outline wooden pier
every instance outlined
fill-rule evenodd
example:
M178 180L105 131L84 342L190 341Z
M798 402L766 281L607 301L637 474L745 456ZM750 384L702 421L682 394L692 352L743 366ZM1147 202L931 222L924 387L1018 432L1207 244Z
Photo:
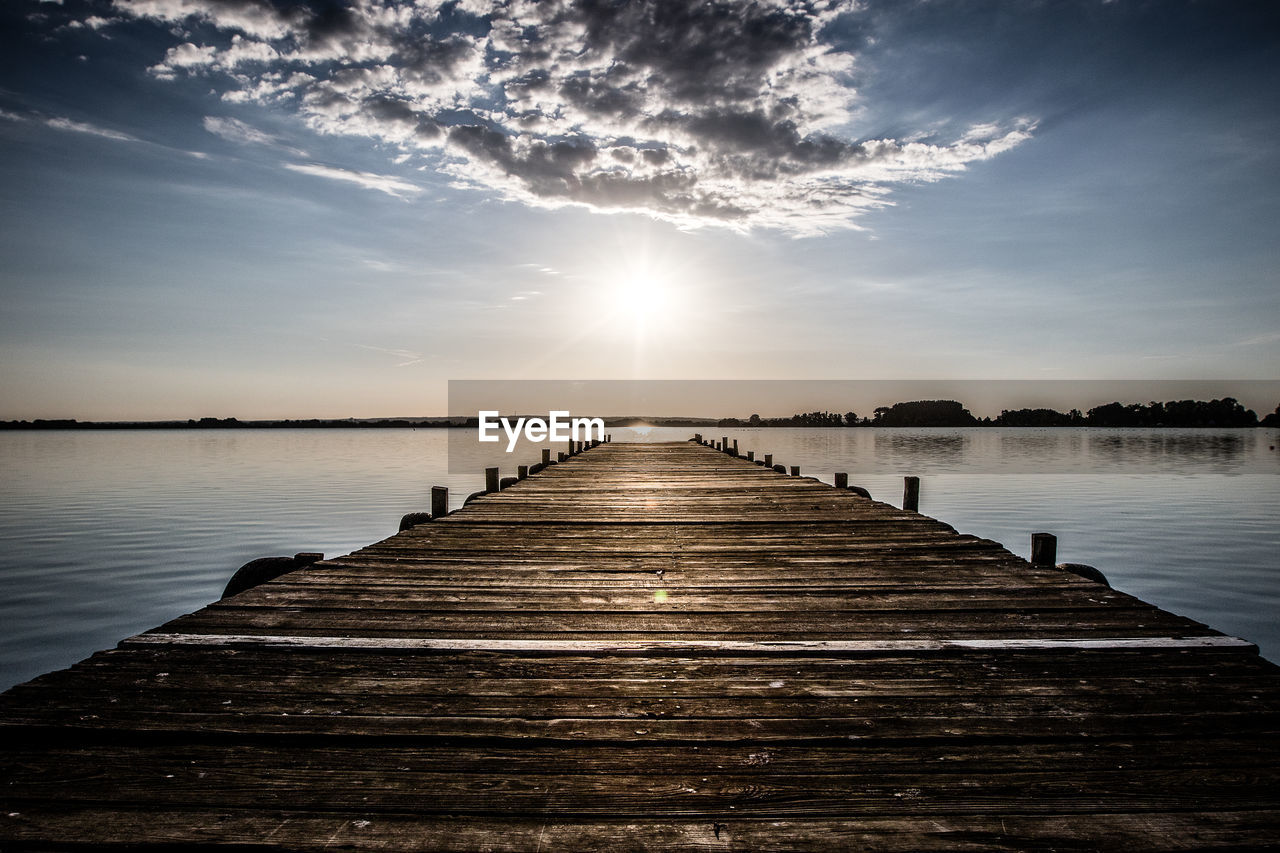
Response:
M191 614L0 696L4 775L0 849L489 850L1110 850L1259 849L1280 845L1280 674L1248 644L1064 571L1030 565L997 543L959 534L943 522L690 443L639 445L609 443L353 554L316 563Z

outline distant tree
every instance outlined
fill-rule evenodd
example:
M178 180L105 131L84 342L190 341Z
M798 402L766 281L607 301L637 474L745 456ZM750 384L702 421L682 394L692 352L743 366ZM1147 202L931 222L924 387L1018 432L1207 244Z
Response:
M789 425L807 427L837 427L843 423L843 419L839 414L823 411L814 411L793 415Z
M1267 415L1261 420L1260 425L1266 427L1280 427L1280 405L1277 405L1276 410L1272 413Z
M759 426L761 423L761 417L757 414L753 413L748 420L748 424L751 426Z
M1071 416L1051 409L1033 409L1005 410L995 420L995 425L1013 427L1063 427L1073 425L1073 420Z
M849 411L844 414L844 423L846 427L854 427L858 425L858 417L855 412Z
M1145 406L1141 404L1124 405L1116 401L1090 410L1085 421L1088 426L1105 427L1206 427L1225 428L1252 427L1258 423L1256 413L1243 407L1236 399L1228 397L1207 402L1190 400L1174 401L1163 403L1153 401Z
M949 400L931 400L897 403L890 407L880 407L875 410L874 425L892 427L961 427L978 425L978 421L961 403Z

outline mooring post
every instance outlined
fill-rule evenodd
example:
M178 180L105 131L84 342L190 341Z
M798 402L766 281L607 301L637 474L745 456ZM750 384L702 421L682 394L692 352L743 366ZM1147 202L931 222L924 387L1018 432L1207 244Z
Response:
M571 438L568 441L568 454L571 458L574 454L574 442Z
M773 456L770 452L770 454L765 454L764 459L764 467L769 468L773 468Z
M563 452L558 452L558 462L562 463L566 461L566 454Z
M529 474L529 465L519 465L517 471L517 479L522 480L527 478Z
M1053 567L1056 563L1056 536L1049 533L1040 532L1031 534L1031 563L1036 566Z
M447 487L437 486L433 486L431 490L431 515L433 519L442 517L448 514L448 497L449 491Z
M913 476L906 476L904 479L904 486L903 509L909 511L918 512L920 484L919 477Z
M834 484L836 488L844 489L848 489L848 474L845 472L834 473Z
M792 465L794 466L790 466L790 476L796 477L800 476L800 466L796 466Z
M746 455L747 461L751 462L755 462L755 451L748 450Z
M739 454L738 440L735 438L733 441L733 454L736 458Z
M577 452L580 453L584 452L585 448L584 442L580 441L577 444Z
M490 467L485 469L486 492L496 492L500 490L499 467Z
M542 456L542 464L545 466L551 464L551 455L552 451L548 448L543 448L541 452Z

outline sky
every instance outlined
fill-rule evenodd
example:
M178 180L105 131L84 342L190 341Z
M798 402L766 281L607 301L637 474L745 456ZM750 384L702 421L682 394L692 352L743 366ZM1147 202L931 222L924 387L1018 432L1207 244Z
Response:
M654 0L392 2L388 0L5 0L0 22L0 418L145 419L423 416L445 414L449 379L1280 379L1280 9L1274 2L897 0L701 3Z

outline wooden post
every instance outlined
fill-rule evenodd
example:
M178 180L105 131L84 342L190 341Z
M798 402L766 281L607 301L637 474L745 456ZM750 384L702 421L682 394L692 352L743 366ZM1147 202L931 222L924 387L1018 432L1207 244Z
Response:
M790 466L790 476L796 477L800 475L800 466Z
M487 492L495 492L499 491L500 487L499 468L495 467L485 468L485 480Z
M551 455L552 451L548 448L543 448L541 452L542 454L542 464L545 466L551 464Z
M577 453L581 454L584 450L584 442L578 440L577 445Z
M529 474L529 465L519 465L517 471L517 479L522 480L527 478Z
M729 439L727 436L723 436L721 442L720 448L723 452L728 453L730 445L729 444Z
M733 441L733 454L736 458L739 454L738 440L735 438Z
M918 512L920 484L919 477L913 476L904 477L904 486L903 509L909 511Z
M563 452L558 452L558 462L562 463L566 461L566 454Z
M1040 532L1031 534L1031 563L1036 566L1053 567L1056 563L1056 536L1049 533Z
M440 486L433 486L431 490L431 514L432 518L440 518L448 514L448 488Z
M754 462L755 458L755 451L747 451L746 457L749 462Z
M568 441L568 454L571 458L574 454L574 442L571 438Z
M766 454L764 457L764 466L767 468L773 468L773 454Z
M834 474L834 486L841 489L847 489L848 485L848 474L844 472L838 472Z

